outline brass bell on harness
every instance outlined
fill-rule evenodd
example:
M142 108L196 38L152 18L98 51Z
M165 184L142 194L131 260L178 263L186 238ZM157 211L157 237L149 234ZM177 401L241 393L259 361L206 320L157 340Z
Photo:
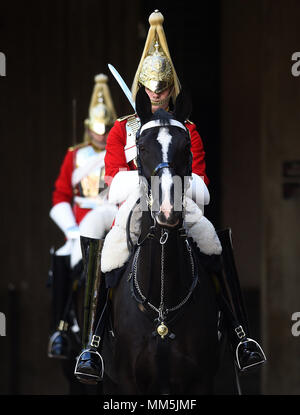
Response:
M163 321L157 328L157 332L161 337L163 340L164 338L168 333L168 328L164 323Z

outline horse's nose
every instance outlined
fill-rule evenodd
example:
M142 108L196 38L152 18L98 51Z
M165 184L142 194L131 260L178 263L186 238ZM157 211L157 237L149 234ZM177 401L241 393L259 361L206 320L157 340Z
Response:
M173 207L168 199L165 199L161 205L159 210L156 215L157 222L162 226L171 227L173 227L177 225L179 221L178 212L175 212Z
M165 199L162 203L160 207L160 212L162 212L167 220L168 220L169 217L171 213L173 207L168 199Z

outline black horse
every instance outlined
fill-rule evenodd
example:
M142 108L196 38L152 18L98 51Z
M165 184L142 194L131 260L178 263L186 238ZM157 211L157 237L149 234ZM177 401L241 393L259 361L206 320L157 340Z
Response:
M140 176L146 179L140 203L147 207L142 215L141 234L128 263L126 270L117 287L113 289L111 301L112 329L105 337L103 347L103 356L105 364L105 373L103 381L103 392L110 394L213 394L213 385L219 361L218 326L218 311L215 288L212 280L199 261L193 241L187 237L183 224L184 216L183 202L184 184L179 191L178 181L184 183L184 178L191 175L191 145L189 133L183 124L190 112L190 105L181 94L177 98L173 115L161 109L152 114L150 101L144 89L139 89L136 100L137 112L141 121L141 128L137 134L138 166Z

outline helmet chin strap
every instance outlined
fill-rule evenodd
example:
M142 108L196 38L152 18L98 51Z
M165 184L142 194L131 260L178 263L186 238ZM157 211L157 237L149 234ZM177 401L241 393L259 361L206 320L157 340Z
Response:
M158 106L160 106L166 104L170 99L174 89L174 85L170 91L169 95L164 99L159 101L155 101L149 100L151 101L151 105Z

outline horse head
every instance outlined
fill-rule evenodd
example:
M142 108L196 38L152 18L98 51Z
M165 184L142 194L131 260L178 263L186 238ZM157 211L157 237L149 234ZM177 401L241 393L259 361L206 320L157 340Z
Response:
M191 175L191 166L192 162L191 143L189 132L184 124L191 111L191 103L181 91L176 100L173 114L161 109L152 114L150 100L144 88L140 88L136 98L136 105L137 113L141 121L141 127L137 134L137 162L140 178L145 181L152 216L158 225L168 228L173 228L181 223L183 215L183 196L186 186Z

